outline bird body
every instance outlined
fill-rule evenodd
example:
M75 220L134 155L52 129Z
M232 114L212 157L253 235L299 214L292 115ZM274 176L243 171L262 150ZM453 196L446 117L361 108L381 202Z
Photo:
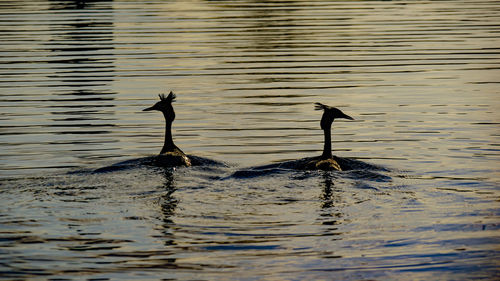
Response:
M304 165L304 169L309 170L324 170L329 171L334 170L341 171L343 170L339 164L334 158L329 158L325 159L319 158L321 159L315 159L308 162Z
M189 157L181 151L179 150L177 151L171 151L160 154L155 157L154 158L152 163L154 166L169 167L181 166L185 166L187 167L192 166L192 163Z

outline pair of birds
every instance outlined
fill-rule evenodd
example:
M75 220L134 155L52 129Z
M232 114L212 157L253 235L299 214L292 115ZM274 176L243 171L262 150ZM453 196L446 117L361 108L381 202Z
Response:
M307 170L337 170L339 171L352 169L353 160L337 157L332 155L331 140L331 127L334 120L340 118L354 120L353 118L345 114L339 109L319 103L315 103L315 110L323 110L323 115L320 122L322 130L324 131L324 147L322 155L318 157L311 157L261 167L265 168L273 166L292 169ZM160 101L150 107L142 111L151 111L155 110L163 113L166 123L164 145L159 155L154 157L151 164L163 167L190 166L194 166L208 164L215 164L219 162L204 158L195 156L187 155L178 147L174 144L171 130L172 124L175 119L175 113L172 104L177 96L171 91L168 96L160 94Z

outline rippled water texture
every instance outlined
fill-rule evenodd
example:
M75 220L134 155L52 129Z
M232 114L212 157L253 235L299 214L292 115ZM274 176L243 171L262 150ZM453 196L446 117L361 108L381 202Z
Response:
M498 1L239 1L0 1L0 279L161 280L496 280L500 279L500 176L499 167L500 119L500 6ZM178 95L173 133L176 144L189 154L226 162L228 167L202 167L170 169L143 167L97 174L88 171L121 161L159 153L163 140L164 120L159 112L141 112L158 100L157 94L172 90ZM333 154L387 167L387 171L316 172L281 170L256 174L242 172L249 167L321 154L324 136L319 126L320 112L314 110L314 101L338 107L356 120L336 120L333 125Z

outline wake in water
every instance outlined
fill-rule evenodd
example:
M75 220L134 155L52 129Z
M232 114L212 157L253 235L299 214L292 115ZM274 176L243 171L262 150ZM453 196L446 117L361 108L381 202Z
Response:
M202 157L190 155L183 155L189 159L189 166L185 165L181 158L174 154L161 154L158 155L140 158L132 159L121 162L108 166L96 169L92 172L97 173L104 173L123 170L138 168L147 166L154 167L164 168L185 167L196 166L219 167L228 167L225 163Z
M236 171L230 176L236 178L249 178L267 176L274 174L288 173L294 171L325 171L338 174L340 176L345 176L351 178L365 179L379 181L390 181L391 177L384 175L378 172L387 172L390 170L384 167L368 163L358 160L333 156L334 161L344 168L342 171L331 169L326 170L324 169L311 169L310 163L321 163L321 156L311 157L265 165L247 168Z

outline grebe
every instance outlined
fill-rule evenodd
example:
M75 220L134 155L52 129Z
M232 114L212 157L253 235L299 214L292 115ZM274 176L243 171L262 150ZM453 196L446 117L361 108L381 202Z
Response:
M166 122L164 144L160 154L152 158L152 160L149 165L164 167L187 166L228 166L224 163L206 158L192 155L187 155L179 148L174 144L171 130L173 121L175 120L175 113L172 104L176 100L176 95L171 91L167 97L163 94L159 94L160 101L151 107L142 110L145 111L149 111L156 110L162 112Z
M159 94L160 101L148 108L143 109L143 111L149 111L156 110L162 112L164 116L166 124L165 129L164 144L160 154L156 157L154 165L165 166L191 166L192 164L190 160L186 154L179 148L175 145L173 141L171 129L172 129L172 124L175 119L175 113L172 104L176 100L176 95L171 91L167 97L163 94Z
M324 111L320 122L321 128L324 132L324 143L323 152L321 156L302 158L302 159L286 161L262 166L253 167L235 172L232 176L239 177L251 177L265 175L274 173L278 173L283 170L314 170L335 171L364 170L386 170L385 168L353 159L339 157L332 155L331 138L331 129L333 121L340 118L351 120L355 119L339 110L340 109L319 103L315 103L315 110L322 110Z
M334 120L341 118L351 120L355 120L351 116L347 115L337 108L326 105L319 103L315 103L315 110L323 110L323 114L320 123L321 128L324 132L324 146L322 155L318 157L312 159L308 162L303 165L303 169L337 170L340 171L347 169L341 166L332 154L331 139L331 128Z
M143 109L143 111L151 111L156 110L162 112L166 121L164 143L163 147L159 155L135 159L128 160L106 167L100 168L94 171L100 173L105 172L109 172L118 170L122 170L144 165L148 166L165 167L163 168L185 166L185 167L194 166L227 166L224 163L201 157L191 155L187 155L179 148L174 144L172 136L172 124L175 119L175 113L172 104L176 100L176 95L171 91L168 96L161 94L159 95L160 101L148 108Z

